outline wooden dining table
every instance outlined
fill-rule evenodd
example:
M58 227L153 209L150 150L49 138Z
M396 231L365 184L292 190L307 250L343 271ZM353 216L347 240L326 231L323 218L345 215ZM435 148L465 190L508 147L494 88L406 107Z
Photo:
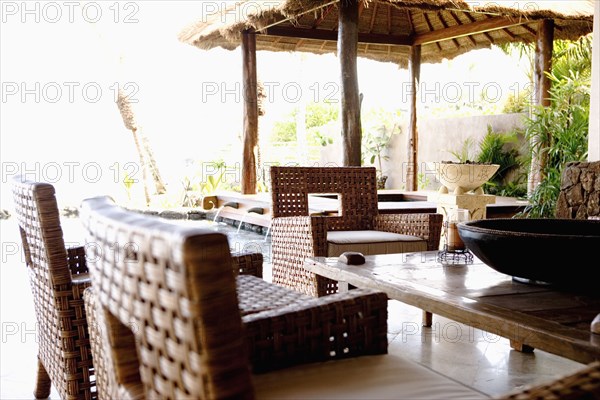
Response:
M375 289L386 293L391 298L440 316L507 338L514 349L521 351L532 351L537 348L582 363L587 363L600 359L600 335L591 332L590 325L595 316L600 314L600 292L585 292L561 289L545 284L523 283L494 270L475 257L472 263L452 264L439 262L438 251L367 256L363 265L347 265L336 258L316 257L306 259L305 267L316 274L339 281L341 288L346 286Z

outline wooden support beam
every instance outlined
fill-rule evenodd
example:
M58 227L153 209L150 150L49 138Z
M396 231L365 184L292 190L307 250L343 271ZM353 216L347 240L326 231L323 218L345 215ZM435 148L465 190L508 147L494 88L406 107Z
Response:
M431 32L435 31L434 30L434 28L427 14L423 12L423 16L430 31ZM438 49L438 51L442 51L442 48L439 42L435 42L436 46Z
M450 14L453 18L457 25L457 26L462 24L462 22L456 14L451 9L449 12ZM473 46L476 46L477 44L474 38L470 35L466 37L470 40L470 41Z
M314 21L313 26L312 24L313 29L316 29L322 22L324 20L334 7L334 4L330 4L324 11L323 10L321 16Z
M358 32L359 12L358 0L346 0L339 3L338 51L338 56L340 60L341 76L341 110L340 117L342 122L343 166L361 166L361 139L362 135L361 128L360 105L357 70Z
M512 41L517 41L517 36L511 32L508 28L503 28L502 30L506 35L510 37Z
M267 33L260 33L276 36L323 40L332 41L337 41L339 36L339 31L331 30L284 27L275 26L268 28ZM377 44L410 45L412 42L411 38L404 36L396 36L384 34L360 33L358 35L358 42L369 44Z
M444 19L442 14L440 13L439 13L435 15L437 16L437 17L444 28L444 29L448 29L450 28L447 23ZM457 49L461 47L460 44L455 37L454 37L450 39L454 44L456 48Z
M521 26L523 28L535 38L537 37L537 31L529 27L529 26L525 24Z
M486 38L488 40L493 44L495 42L492 36L487 32L482 32L482 33ZM476 22L476 19L469 13L467 12L463 14L472 22Z
M372 32L378 8L379 3L375 2L373 5L373 8L371 18L369 25L369 29L368 33L370 33Z
M243 81L244 116L243 123L243 152L241 184L241 188L242 194L256 194L256 169L255 150L258 143L258 102L256 56L256 37L254 32L244 31L242 34L242 43Z
M529 21L522 21L505 17L496 17L458 26L454 26L439 30L435 30L418 35L414 38L413 45L420 45L447 40L474 34L520 25Z
M550 105L550 97L549 92L551 88L551 81L545 73L551 71L552 66L551 62L553 50L554 30L554 20L542 20L539 22L536 42L534 68L534 97L535 105L546 107ZM547 162L547 152L534 140L531 144L533 150L532 155L532 159L528 182L528 192L531 193L535 188L544 178L543 171Z
M418 140L417 117L417 97L420 79L421 50L421 46L412 46L410 50L408 63L410 84L411 91L410 96L410 108L408 132L409 136L408 147L408 157L406 175L406 190L415 191L418 189Z
M391 34L392 24L392 16L393 8L390 4L388 7L387 24L387 28L388 34Z

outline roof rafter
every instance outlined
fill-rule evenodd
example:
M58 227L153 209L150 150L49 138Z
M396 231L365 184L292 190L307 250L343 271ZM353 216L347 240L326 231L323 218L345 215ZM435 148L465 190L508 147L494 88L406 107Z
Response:
M463 24L459 17L456 15L454 11L450 10L449 13L453 18L457 25L461 25ZM477 44L477 43L473 37L471 36L473 35L470 35L466 37L469 39L473 46L476 46Z
M473 22L473 23L450 27L436 31L432 31L418 35L414 39L413 44L425 44L442 41L495 30L521 25L528 21L516 20L505 17L494 17L489 19Z
M422 14L430 31L430 32L434 32L435 30L427 14L428 13L424 13ZM435 42L435 43L439 51L442 51L442 48L438 41ZM413 43L414 45L414 42Z
M442 13L440 12L435 14L444 28L444 29L448 29L450 28L447 23L444 19ZM451 39L457 49L460 48L460 44L457 40L456 37L449 38Z
M494 38L487 32L483 32L480 34L483 34L486 38L488 40L493 44L495 43ZM476 19L470 14L472 13L465 12L464 15L472 22L476 22Z
M277 36L292 37L304 39L312 39L333 41L337 41L338 35L338 30L331 30L316 29L288 27L273 26L266 31L268 32L256 32L256 34L265 34ZM412 38L405 36L397 36L384 34L362 33L358 33L358 43L381 44L404 45L408 46L412 44Z

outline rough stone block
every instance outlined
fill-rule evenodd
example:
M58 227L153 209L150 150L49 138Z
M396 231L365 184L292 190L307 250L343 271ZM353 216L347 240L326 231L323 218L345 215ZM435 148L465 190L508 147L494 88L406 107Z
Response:
M600 191L596 192L594 192L589 195L587 203L587 213L589 216L593 216L600 215Z
M580 181L584 190L587 192L591 192L592 191L594 186L594 182L596 175L594 171L587 169L589 170L583 170L581 173L580 177Z
M562 174L561 181L561 190L566 189L578 183L581 171L580 169L575 166L566 166Z
M588 216L586 207L580 207L577 210L576 214L575 212L575 219L587 219Z
M583 190L582 185L579 183L565 191L568 204L571 206L577 206L582 204L583 202Z
M556 218L571 218L570 210L567 201L565 192L561 191L558 198L556 208Z

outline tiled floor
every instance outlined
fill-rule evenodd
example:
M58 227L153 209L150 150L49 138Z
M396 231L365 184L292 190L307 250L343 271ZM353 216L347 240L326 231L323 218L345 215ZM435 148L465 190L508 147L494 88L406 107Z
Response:
M584 365L537 350L530 355L511 350L506 339L434 315L433 328L421 328L421 313L419 309L390 300L388 332L390 353L400 354L492 396L501 395L527 384L543 382L580 369ZM12 219L0 222L2 251L2 265L0 269L0 305L2 328L0 375L0 399L33 399L32 391L35 378L36 352L35 320L26 272L20 252L19 242L14 234L17 229ZM253 244L254 248L268 248L268 243L258 236ZM50 398L59 399L57 393L53 391ZM267 263L266 278L270 274ZM247 246L237 243L239 249Z

